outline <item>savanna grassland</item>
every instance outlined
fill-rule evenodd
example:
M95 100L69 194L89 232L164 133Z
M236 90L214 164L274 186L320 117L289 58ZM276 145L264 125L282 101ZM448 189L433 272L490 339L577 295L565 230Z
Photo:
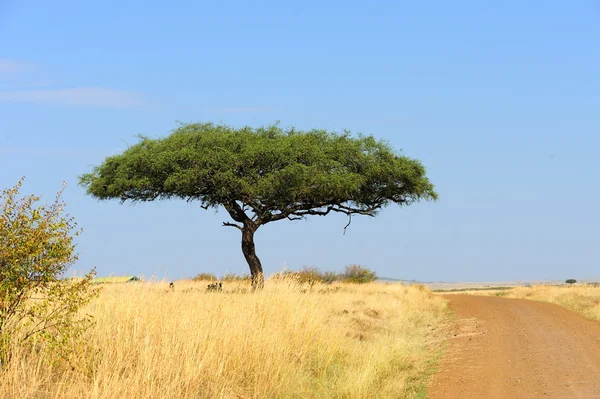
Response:
M270 280L262 291L252 293L246 283L226 283L222 292L206 292L206 282L176 282L172 291L166 282L103 284L100 294L83 311L93 316L95 323L72 349L74 353L69 360L54 361L41 343L28 347L6 348L12 354L0 377L0 397L5 398L302 398L387 398L422 397L429 377L441 352L441 340L434 337L449 318L446 302L423 287L397 284L359 284L301 285L286 281Z
M600 320L600 285L594 284L577 284L573 285L548 285L520 286L512 288L499 290L480 290L458 291L452 293L466 293L474 295L496 296L534 300L558 304L587 318L595 320Z

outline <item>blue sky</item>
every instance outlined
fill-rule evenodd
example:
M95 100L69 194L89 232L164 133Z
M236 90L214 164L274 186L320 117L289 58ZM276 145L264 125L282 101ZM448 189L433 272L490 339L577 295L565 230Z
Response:
M114 1L94 2L0 1L0 187L12 186L26 175L25 190L51 198L65 179L68 210L85 230L79 241L79 271L95 266L100 274L141 274L183 278L202 272L247 272L236 229L219 227L228 215L177 201L130 206L90 199L77 184L77 176L134 142L138 133L154 137L167 135L179 122L207 121L256 126L281 121L281 125L371 133L423 162L440 195L439 202L387 208L376 218L355 218L346 235L342 234L346 220L340 216L269 224L257 232L257 250L267 273L310 265L337 271L352 263L364 264L384 276L431 281L462 281L585 278L600 278L599 212L597 204L600 193L600 5L597 1L413 2L202 2Z

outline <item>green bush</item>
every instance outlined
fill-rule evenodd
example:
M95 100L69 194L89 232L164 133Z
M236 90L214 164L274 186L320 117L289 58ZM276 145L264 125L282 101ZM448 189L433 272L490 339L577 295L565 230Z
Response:
M8 348L15 344L19 345L29 342L44 342L43 347L55 349L62 356L68 355L67 342L79 336L91 322L91 316L80 316L79 311L99 290L91 285L96 272L92 271L82 278L64 278L64 274L77 259L74 240L80 232L73 218L63 213L65 203L61 200L62 190L58 193L53 202L47 205L38 205L40 198L33 195L18 198L23 179L14 187L0 192L0 362L5 363L8 359Z
M326 271L321 274L321 282L325 284L330 284L334 282L339 280L339 275L335 272L330 271Z
M292 273L296 276L298 283L309 283L313 284L317 282L323 282L323 274L318 268L314 267L304 266L302 270L294 272Z
M377 279L376 273L365 267L358 265L349 265L345 267L344 272L339 275L340 281L348 283L359 283L359 284L372 282Z

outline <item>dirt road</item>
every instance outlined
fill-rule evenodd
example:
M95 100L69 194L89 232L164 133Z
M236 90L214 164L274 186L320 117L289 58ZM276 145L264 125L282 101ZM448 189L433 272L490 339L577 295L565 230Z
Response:
M475 398L479 399L494 398L582 398L589 399L600 398L600 322L591 321L556 305L526 300L464 295L447 295L451 308L458 318L458 326L454 332L446 356L433 380L429 393L432 399L448 398L457 399Z

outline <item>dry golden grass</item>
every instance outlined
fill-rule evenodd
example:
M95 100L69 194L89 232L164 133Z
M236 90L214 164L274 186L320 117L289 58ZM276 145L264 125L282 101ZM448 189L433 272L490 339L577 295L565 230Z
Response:
M397 284L384 284L315 286L310 290L291 283L270 281L262 292L252 294L242 285L226 284L223 293L207 293L203 283L176 282L174 292L170 291L167 283L106 284L99 298L89 305L87 311L95 316L96 324L85 336L85 345L77 349L77 355L70 363L48 364L42 355L12 347L13 358L0 375L0 398L234 398L378 398L415 397L421 394L441 347L431 339L435 329L447 319L446 302L422 287L407 287Z
M475 295L498 296L513 298L529 299L553 303L557 304L593 320L600 320L600 287L582 284L572 286L538 285L527 287L517 287L510 289L498 291L475 291L455 292L458 293L467 293Z

